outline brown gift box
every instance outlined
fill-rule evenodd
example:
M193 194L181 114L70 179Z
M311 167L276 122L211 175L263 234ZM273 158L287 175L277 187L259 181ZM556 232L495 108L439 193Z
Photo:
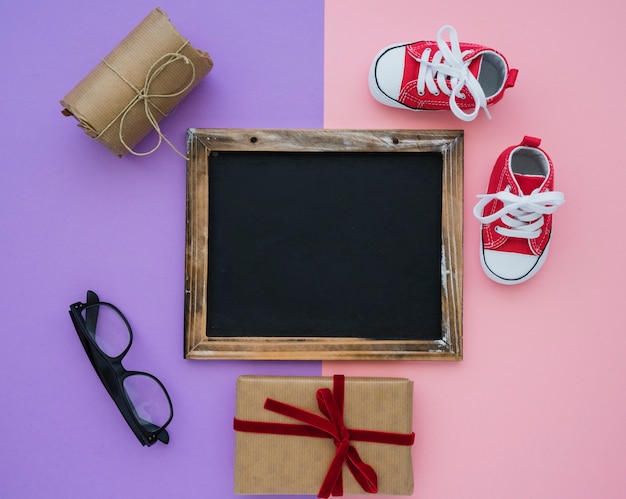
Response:
M120 157L128 152L138 155L148 154L156 150L163 139L176 150L172 144L161 134L158 122L176 107L183 98L194 88L211 69L213 64L209 54L193 48L171 23L164 12L156 8L135 28L82 80L61 101L64 115L75 117L89 137L96 139ZM148 152L138 153L133 149L154 128L159 136L156 146Z
M332 438L270 434L242 431L236 431L235 469L234 490L236 494L317 494L328 470L337 448ZM408 434L412 432L412 404L413 382L407 379L390 378L346 377L343 416L346 428ZM269 422L303 424L289 417L264 409L265 399L273 399L324 417L317 406L316 393L321 387L333 390L333 377L240 376L237 380L235 430L238 421ZM411 495L413 491L413 470L410 445L399 445L350 440L363 462L374 468L378 481L378 494ZM366 494L344 463L342 467L343 490L345 494Z

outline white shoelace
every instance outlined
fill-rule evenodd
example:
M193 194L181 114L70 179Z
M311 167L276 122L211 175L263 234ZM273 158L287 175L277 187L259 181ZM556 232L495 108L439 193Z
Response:
M474 120L482 107L488 117L491 118L490 114L487 109L486 97L481 86L469 69L470 61L464 61L463 57L470 51L461 52L458 37L455 29L449 25L442 26L437 35L437 44L439 49L430 60L431 49L425 49L421 58L415 58L420 64L417 83L418 93L423 96L425 86L434 95L439 95L440 91L450 96L449 102L452 112L460 119L468 122ZM467 97L460 91L466 86L476 104L472 112L466 113L457 105L456 98L463 99ZM450 45L444 40L443 36L446 31L449 32ZM447 82L447 77L450 77L450 88Z
M552 191L540 192L536 189L529 195L516 195L510 192L511 187L507 186L506 190L493 194L477 195L481 199L475 206L473 212L475 217L483 224L488 224L500 218L502 222L507 227L496 226L495 231L499 234L510 237L529 239L537 238L541 233L541 228L544 224L544 215L551 214L565 201L563 193ZM483 216L484 207L493 200L500 200L504 205L501 209L489 216Z

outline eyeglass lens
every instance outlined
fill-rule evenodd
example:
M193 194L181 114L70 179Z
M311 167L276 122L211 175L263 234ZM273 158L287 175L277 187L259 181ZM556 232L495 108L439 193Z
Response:
M127 348L131 340L131 334L126 323L117 311L113 308L103 304L91 305L82 310L82 314L89 332L102 352L109 357L114 358L122 354Z
M171 409L169 401L161 385L153 377L142 374L135 374L125 378L123 382L124 388L139 422L149 431L153 431L165 425L169 420L171 416Z

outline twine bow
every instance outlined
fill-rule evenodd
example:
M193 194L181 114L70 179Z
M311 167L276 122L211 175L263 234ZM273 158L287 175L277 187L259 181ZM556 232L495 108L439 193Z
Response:
M336 451L318 493L318 497L326 499L331 495L343 496L342 468L345 462L353 476L365 492L378 493L377 476L375 470L361 459L356 448L349 442L354 441L361 441L409 446L414 443L414 433L406 434L367 430L351 429L346 427L343 420L344 400L344 377L336 374L333 378L333 390L326 388L317 390L316 395L318 406L324 417L285 403L268 398L264 404L265 409L294 419L305 424L294 424L240 420L235 418L233 428L237 431L271 434L325 438L332 437L336 447Z
M186 92L194 83L196 76L196 68L189 58L180 53L189 42L187 41L175 52L164 54L151 65L145 77L144 84L140 89L136 87L105 59L101 60L135 92L135 96L102 131L95 138L100 138L118 119L120 120L119 131L119 139L123 146L132 154L138 156L146 156L156 151L164 141L182 158L189 159L181 153L161 131L159 124L153 113L153 109L160 113L163 118L168 115L154 103L153 98L174 98ZM158 135L158 142L152 149L146 152L135 152L126 142L123 135L124 123L129 112L136 106L143 104L146 117ZM151 86L163 71L172 64L180 60L191 66L191 75L189 80L183 88L175 92L164 94L152 94L150 90Z

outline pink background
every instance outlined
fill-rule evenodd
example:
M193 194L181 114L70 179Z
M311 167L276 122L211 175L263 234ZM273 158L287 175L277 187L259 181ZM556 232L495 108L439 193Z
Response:
M626 105L623 24L626 8L614 0L575 4L562 0L509 3L494 0L421 2L414 0L164 0L160 4L181 32L215 59L215 69L163 124L164 133L183 149L186 127L364 128L465 129L465 217L464 360L460 362L321 362L185 361L182 355L185 182L185 163L165 146L148 158L117 158L81 133L72 119L61 116L58 100L156 5L150 0L87 2L83 0L22 0L1 6L0 39L3 47L0 203L0 498L236 498L232 492L234 388L240 374L405 376L415 381L415 497L422 499L554 499L621 498L626 496L625 450L626 446L626 373L622 283L626 281L622 192L626 177L622 151L623 121ZM462 40L485 44L501 51L520 72L517 84L491 112L466 125L449 114L413 113L381 106L369 94L366 75L373 56L387 44L433 38L443 23L455 26ZM556 167L556 186L568 200L555 215L551 253L543 270L530 281L515 287L500 286L483 275L478 258L479 226L470 213L477 194L483 192L497 154L526 135L540 136ZM79 344L67 311L90 288L122 309L133 326L135 339L124 366L156 374L167 387L175 407L168 446L141 447L106 394ZM154 134L139 146L148 150Z
M426 363L323 363L324 374L334 373L407 376L415 381L415 498L621 498L626 496L626 364L622 358L626 342L623 317L626 265L623 253L623 187L626 177L622 148L626 105L623 29L624 6L611 0L575 4L565 1L531 1L514 3L486 0L467 2L444 0L439 2L342 0L325 2L325 128L463 128L465 132L465 211L464 360L458 364ZM462 40L484 44L502 52L511 66L520 70L517 83L499 104L491 107L492 121L481 115L476 121L465 125L450 114L416 113L384 107L370 98L366 82L369 63L378 50L392 43L432 39L443 24L453 24ZM545 267L531 280L514 288L495 284L483 274L478 258L479 226L471 213L476 194L484 192L494 161L504 148L520 142L524 134L537 136L555 164L556 189L565 193L566 202L555 215L552 248Z

